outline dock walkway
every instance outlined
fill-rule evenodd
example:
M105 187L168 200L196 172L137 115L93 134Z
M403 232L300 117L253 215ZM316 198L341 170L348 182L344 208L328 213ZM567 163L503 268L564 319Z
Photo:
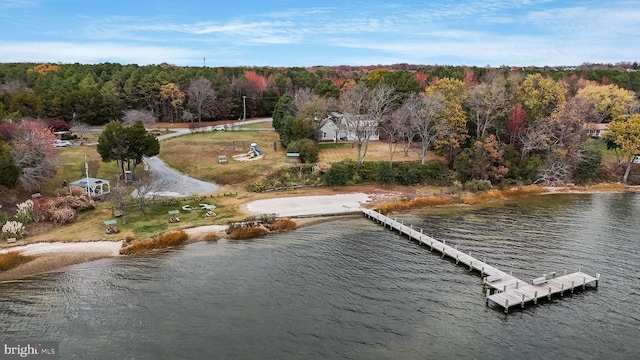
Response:
M491 302L504 308L507 313L510 307L519 305L523 308L528 301L536 304L539 299L546 297L550 300L552 295L558 294L563 295L565 291L573 292L575 288L580 287L585 290L586 286L593 284L597 287L599 278L599 274L593 277L579 271L571 274L566 274L558 277L553 273L525 282L482 261L453 247L424 234L422 229L418 230L399 222L373 210L367 209L362 209L362 213L368 218L375 221L384 227L397 231L422 245L429 247L431 251L437 250L443 258L446 256L454 260L458 264L468 267L470 271L478 271L483 278L483 283L486 289L486 300L487 306Z

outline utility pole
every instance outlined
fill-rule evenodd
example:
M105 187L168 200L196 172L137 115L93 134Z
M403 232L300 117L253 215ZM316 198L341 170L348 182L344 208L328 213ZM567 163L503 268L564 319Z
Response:
M203 67L206 67L206 59L207 58L203 57Z
M243 126L246 120L246 97L247 96L243 95Z

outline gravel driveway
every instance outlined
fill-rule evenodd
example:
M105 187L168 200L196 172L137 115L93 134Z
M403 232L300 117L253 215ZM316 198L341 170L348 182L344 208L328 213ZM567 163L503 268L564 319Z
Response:
M155 195L171 197L184 197L196 194L202 194L211 193L219 190L219 186L184 175L166 165L163 161L156 156L150 158L146 158L145 161L154 175L163 185L164 191L156 192ZM158 140L162 140L177 136L185 135L190 133L190 129L174 129L172 133L158 136ZM266 122L271 122L273 118L265 118L261 119L247 120L241 124L237 124L239 130L242 125ZM212 127L202 129L205 131L212 131Z
M145 159L146 162L156 178L163 183L164 191L158 192L155 195L175 197L184 197L196 194L203 194L210 193L220 190L217 185L196 179L182 174L166 165L162 160L155 156Z

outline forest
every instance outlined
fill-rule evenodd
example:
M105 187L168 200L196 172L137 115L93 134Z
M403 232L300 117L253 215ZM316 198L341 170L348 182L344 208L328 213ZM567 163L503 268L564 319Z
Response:
M147 110L159 121L173 122L205 120L236 119L243 117L246 108L246 118L272 115L276 103L282 95L292 95L302 89L310 89L322 95L334 94L349 80L361 81L385 70L391 70L382 80L394 87L401 97L424 90L426 86L439 79L448 78L462 81L469 86L482 81L490 74L497 72L504 75L515 73L523 75L537 74L566 84L570 96L582 80L605 85L612 85L638 93L640 89L640 72L634 70L638 64L595 65L591 64L569 68L485 68L475 67L397 64L389 66L356 67L352 66L302 68L238 67L229 68L203 67L182 67L165 64L144 66L109 63L95 64L58 64L2 63L0 67L0 118L28 118L57 119L94 125L103 125L113 120L121 119L126 110ZM203 113L198 117L198 108Z
M637 95L640 90L640 74L637 63L622 63L614 65L591 64L562 68L477 67L399 64L387 66L350 66L299 68L244 67L182 67L165 64L144 66L107 63L93 65L6 63L0 65L0 141L9 144L0 151L0 157L13 160L4 173L13 175L2 184L13 188L18 181L37 187L39 180L51 172L51 166L39 167L28 176L26 170L33 159L25 157L19 147L28 148L30 139L13 135L38 133L36 119L45 123L63 125L78 129L121 121L129 126L140 120L146 125L156 122L197 122L273 116L282 145L301 154L305 162L316 162L319 132L326 119L333 114L343 114L341 126L355 135L353 142L358 151L358 164L364 164L371 131L380 132L380 140L389 142L391 166L397 148L399 156L417 148L425 162L427 151L437 151L449 172L449 180L462 183L482 181L489 184L538 183L551 184L586 183L604 173L619 174L626 183L633 161L640 152L640 108ZM602 148L588 141L590 127L602 123L610 124L604 140L618 158L617 169L602 169ZM37 151L30 154L35 158L43 158ZM43 142L52 141L43 133Z

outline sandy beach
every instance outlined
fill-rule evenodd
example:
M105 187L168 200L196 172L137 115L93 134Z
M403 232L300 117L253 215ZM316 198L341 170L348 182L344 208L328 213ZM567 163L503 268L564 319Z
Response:
M306 216L329 214L337 214L354 212L362 208L362 204L372 201L372 196L362 193L350 193L346 194L326 195L276 198L259 200L247 203L242 209L249 214L275 214L281 217Z
M0 273L0 281L15 280L38 274L63 268L67 266L109 257L119 256L119 251L122 246L122 241L92 241L67 243L57 242L43 242L17 246L0 250L0 254L12 251L20 251L23 255L34 256L34 260L12 269ZM312 217L327 214L345 214L354 212L361 208L363 204L372 201L372 196L362 193L350 193L344 194L313 196L286 197L253 201L244 205L243 209L248 215L269 214L276 214L281 217L306 216ZM209 225L185 229L190 238L213 232L225 233L226 225ZM309 219L303 219L300 223L309 223Z

